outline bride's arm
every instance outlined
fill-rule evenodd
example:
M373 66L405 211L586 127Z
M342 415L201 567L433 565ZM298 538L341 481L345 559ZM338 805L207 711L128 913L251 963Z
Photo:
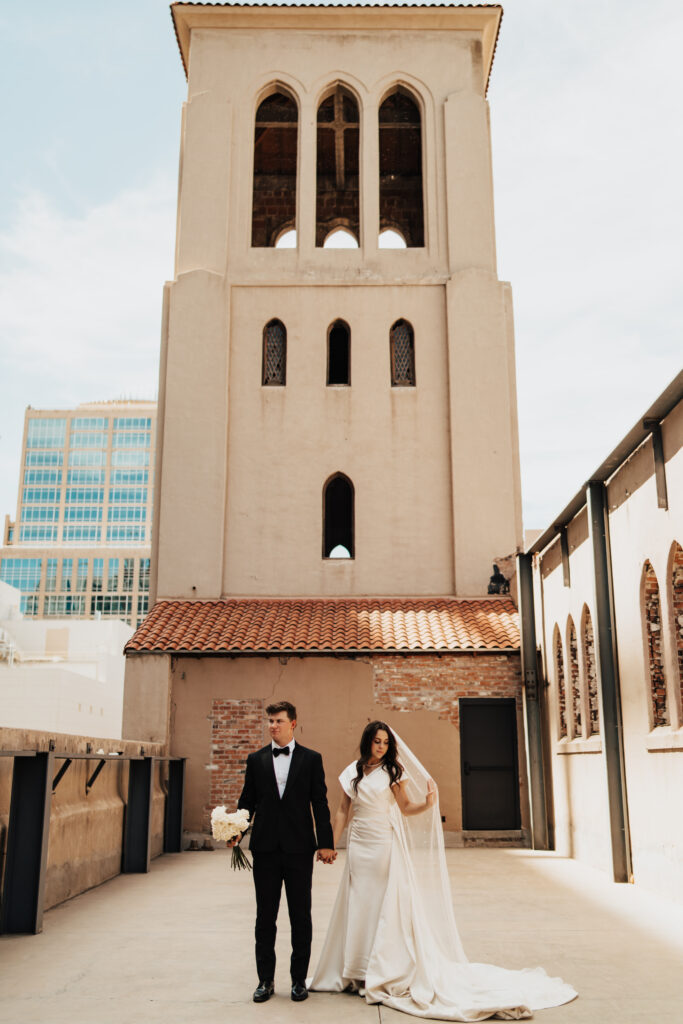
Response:
M437 792L436 786L431 777L428 781L427 795L424 803L414 803L409 800L405 788L405 783L398 782L392 786L392 791L402 813L408 816L422 813L435 803Z
M333 825L334 847L337 848L339 840L346 826L351 815L352 805L350 797L342 790L342 798L340 804L333 821Z

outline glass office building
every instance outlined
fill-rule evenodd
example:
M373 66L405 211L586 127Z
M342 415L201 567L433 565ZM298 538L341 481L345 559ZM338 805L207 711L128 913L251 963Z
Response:
M6 516L3 546L0 550L0 580L20 589L22 614L32 617L117 617L137 626L148 610L149 577L156 429L156 403L131 401L84 405L69 411L26 410L21 475L15 521Z

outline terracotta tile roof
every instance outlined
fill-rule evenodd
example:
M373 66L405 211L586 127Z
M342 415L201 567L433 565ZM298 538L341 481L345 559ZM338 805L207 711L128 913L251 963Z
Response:
M125 653L249 654L272 653L490 651L518 649L520 642L517 610L509 598L494 597L477 599L435 598L397 599L388 598L294 599L245 598L208 601L165 600L156 604L126 646Z

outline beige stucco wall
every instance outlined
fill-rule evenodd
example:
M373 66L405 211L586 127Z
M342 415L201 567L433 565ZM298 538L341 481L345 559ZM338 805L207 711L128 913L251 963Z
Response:
M269 701L287 699L298 708L297 740L323 754L331 813L336 811L341 791L336 777L358 754L359 739L366 722L378 719L387 721L425 761L439 784L442 812L446 817L445 829L460 829L459 744L457 729L430 712L403 713L386 710L373 700L373 677L371 664L367 659L289 658L284 665L279 658L193 659L179 658L172 674L172 752L187 758L184 827L188 830L201 830L205 808L209 806L211 749L211 708L213 700L248 698ZM265 714L262 731L253 738L253 751L269 742Z
M52 795L46 873L44 909L48 909L119 874L121 869L123 827L127 792L128 763L106 762L90 791L86 793L86 784L100 760L94 752L91 759L74 759ZM116 741L94 737L67 735L20 729L0 728L0 750L48 750L49 741L55 741L56 752L85 753L89 742L92 751L140 754L140 743ZM161 782L166 767L159 762L154 764L154 776L151 833L151 857L162 854L165 798ZM0 849L5 850L11 797L13 757L0 757ZM161 755L162 747L148 745L145 750L147 756ZM55 758L55 775L65 761Z
M670 555L673 541L683 544L683 405L679 405L662 424L669 509L658 509L651 442L647 441L610 481L608 488L610 535L629 815L634 881L683 902L683 819L678 811L683 784L683 721L680 708L680 682L674 647ZM589 605L595 627L591 553L584 510L569 528L571 588L563 587L558 542L545 554L543 568L544 643L550 681L552 764L558 849L610 871L611 865L605 767L601 751L587 751L595 742L558 741L557 691L552 649L554 624L560 625L567 665L566 622L571 613L579 635L583 602ZM652 730L649 706L650 683L641 608L642 571L646 558L652 562L660 587L664 660L673 725Z
M522 541L510 290L496 278L489 130L478 32L420 30L417 12L410 31L361 31L350 8L348 30L336 29L289 27L285 34L268 25L269 12L248 15L263 28L194 30L191 37L188 96L183 125L175 280L170 286L162 343L163 444L159 469L160 492L153 572L158 572L157 597L217 597L232 594L485 594L493 559L513 552ZM339 251L315 248L315 115L324 88L341 80L358 98L361 115L361 249ZM251 249L250 234L254 112L265 91L276 81L287 87L299 104L298 249ZM399 82L412 91L422 111L426 247L398 251L378 250L378 174L377 109L384 95ZM356 557L353 563L326 564L321 557L322 486L337 469L348 473L356 488ZM399 316L410 318L416 335L416 388L390 388L388 330ZM284 389L260 387L262 326L277 315L288 327L287 385ZM351 388L325 388L326 331L336 317L346 318L352 332Z
M459 728L437 710L395 711L377 702L373 689L372 659L312 657L271 658L251 657L225 659L180 657L174 663L172 674L171 753L186 757L185 830L205 831L207 811L211 808L211 775L214 770L212 739L212 702L226 700L262 700L264 704L285 698L296 705L298 713L297 740L323 754L331 812L335 812L341 792L336 780L342 769L358 756L358 745L364 725L375 719L384 720L402 736L432 774L438 785L445 833L454 833L453 841L461 841L462 819ZM527 788L523 744L519 739L520 800L523 830L528 828ZM241 753L256 750L269 741L264 714L261 727ZM521 718L518 722L518 737L522 735ZM147 657L133 659L146 664Z

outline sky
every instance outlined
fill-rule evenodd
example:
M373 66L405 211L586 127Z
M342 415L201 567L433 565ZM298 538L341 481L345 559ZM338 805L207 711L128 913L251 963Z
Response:
M683 209L681 181L683 162L683 6L673 0L507 0L489 89L499 277L513 284L524 527L546 527L680 369L683 358ZM0 10L4 146L0 166L0 518L16 509L24 408L66 408L83 401L157 397L162 286L173 274L180 113L187 89L166 0L34 0Z

